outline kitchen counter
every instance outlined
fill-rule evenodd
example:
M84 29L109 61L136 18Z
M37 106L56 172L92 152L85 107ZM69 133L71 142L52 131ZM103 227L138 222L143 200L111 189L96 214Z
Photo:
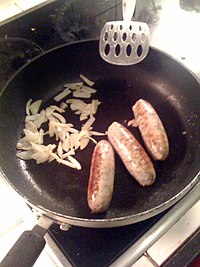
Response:
M1 0L0 5L0 22L2 22L11 18L14 16L18 15L23 12L39 5L47 1L45 0Z

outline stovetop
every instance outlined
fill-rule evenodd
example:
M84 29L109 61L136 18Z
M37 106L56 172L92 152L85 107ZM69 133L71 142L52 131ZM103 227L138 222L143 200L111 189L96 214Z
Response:
M0 92L6 84L9 78L26 62L43 52L65 43L72 43L82 40L95 39L99 38L100 31L105 22L112 20L121 20L121 1L117 0L103 1L97 1L93 0L87 1L73 1L59 0L54 1L35 9L25 12L5 23L0 23ZM133 244L168 212L166 211L154 217L136 224L118 228L96 229L77 227L72 227L68 232L63 232L58 225L54 225L50 228L49 233L64 254L69 260L73 266L77 266L86 267L90 266L101 267L108 266ZM160 22L160 17L167 1L148 1L148 5L143 1L136 7L135 18L149 23L152 36L152 45L157 46L162 49L165 48L174 56L191 67L191 60L187 58L188 53L184 54L178 50L170 50L173 44L169 47L161 41L158 46L155 29ZM181 8L187 9L189 5L185 2L180 0ZM193 65L197 75L200 73L200 67L196 70L196 64ZM192 12L198 12L198 10Z
M94 228L72 227L67 231L62 233L58 225L53 225L50 229L49 233L56 243L60 246L63 253L67 258L73 266L77 266L86 267L90 266L101 267L105 267L109 266L115 260L128 248L135 242L156 222L166 213L166 211L158 215L142 222L137 223L133 225L124 226L119 228Z

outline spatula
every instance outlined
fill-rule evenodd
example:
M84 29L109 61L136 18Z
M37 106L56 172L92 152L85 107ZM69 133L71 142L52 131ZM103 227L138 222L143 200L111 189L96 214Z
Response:
M123 21L115 21L107 22L104 26L101 32L99 44L99 52L102 58L106 61L112 64L119 65L130 65L138 63L144 59L147 55L149 48L149 28L147 24L142 22L135 21L131 21L135 8L136 0L123 0L122 5Z

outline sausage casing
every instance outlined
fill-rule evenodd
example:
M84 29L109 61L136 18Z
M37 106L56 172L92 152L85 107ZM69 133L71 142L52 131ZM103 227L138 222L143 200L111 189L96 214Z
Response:
M143 148L130 131L118 122L113 122L108 129L108 138L111 143L119 155L130 174L143 186L151 185L154 182L156 175L153 165L149 157Z
M93 213L100 213L106 211L108 208L112 199L114 185L115 167L114 149L109 142L105 140L102 140L97 143L93 152L90 170L90 175L89 179L87 196L88 204L90 208Z
M139 128L141 134L148 151L155 160L165 160L167 157L169 153L169 145L167 135L165 131L164 127L157 113L151 104L145 100L141 99L139 99L132 108L135 117L136 123Z

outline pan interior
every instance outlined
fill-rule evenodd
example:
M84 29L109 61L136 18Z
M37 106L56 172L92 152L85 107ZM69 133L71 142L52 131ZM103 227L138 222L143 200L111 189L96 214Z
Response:
M98 53L98 42L92 41L62 47L45 54L26 66L11 80L0 99L0 166L7 179L20 194L33 204L43 209L58 213L65 217L72 217L86 219L111 219L134 216L151 211L170 202L172 198L177 197L186 187L194 182L199 171L200 163L199 157L200 139L200 107L199 103L200 95L199 84L195 78L182 66L169 57L156 50L151 49L146 59L139 64L127 67L121 67L108 64L101 59ZM163 162L157 162L153 161L157 175L156 181L152 186L143 188L128 173L116 154L116 170L114 191L112 202L108 211L99 215L91 214L87 204L87 188L90 165L94 145L91 141L85 150L75 153L82 166L82 171L73 170L55 162L36 165L35 161L24 161L16 158L16 144L21 135L24 125L26 103L31 97L33 100L42 99L44 108L53 102L52 98L63 89L65 83L79 81L80 72L94 81L97 92L93 98L97 99L101 102L94 125L95 130L105 132L112 121L117 121L125 125L128 120L133 118L132 105L140 98L146 99L155 107L165 127L169 139L170 151L168 158ZM67 116L68 120L73 122L76 127L80 129L81 123L70 111ZM137 128L129 127L129 129L143 145L142 140Z

